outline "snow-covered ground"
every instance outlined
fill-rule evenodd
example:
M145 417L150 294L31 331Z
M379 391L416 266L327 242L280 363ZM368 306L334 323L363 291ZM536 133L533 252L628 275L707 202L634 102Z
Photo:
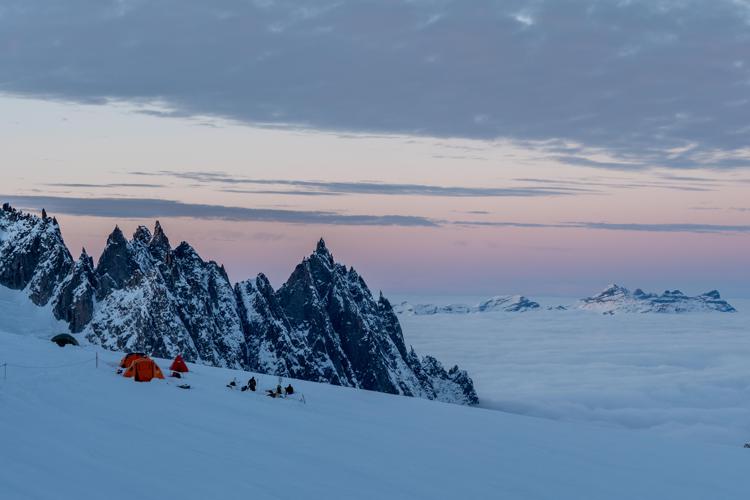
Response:
M622 430L551 421L474 408L311 383L295 382L308 404L227 390L223 385L237 372L194 365L187 380L194 389L180 391L173 380L139 384L113 373L119 355L102 352L99 369L94 367L92 348L60 348L46 341L28 336L0 333L0 352L10 363L7 380L0 381L0 481L5 499L80 498L139 498L374 499L378 498L661 499L744 498L750 481L747 471L748 450L649 437ZM261 377L261 388L276 383L271 377ZM57 368L25 368L19 366L61 366Z
M503 412L292 380L307 404L228 389L224 385L234 376L242 382L250 375L232 370L190 365L189 390L180 390L174 378L139 384L114 373L120 354L99 350L99 368L95 367L94 346L59 348L46 339L56 330L10 291L0 303L0 363L8 362L7 379L0 378L0 497L7 499L130 499L135 498L226 499L428 499L672 499L745 499L750 485L747 465L749 449L644 434L625 429L543 419ZM260 389L276 385L274 377L260 376ZM472 351L463 343L462 351L449 353L454 357ZM550 383L548 378L535 375L536 384ZM608 353L618 350L617 343L609 342ZM476 374L486 387L486 371ZM169 361L158 360L165 372ZM505 385L519 384L520 375Z
M728 300L738 309L737 313L641 314L618 314L611 316L582 310L548 311L547 306L572 303L572 299L540 299L541 309L519 313L494 313L465 315L399 316L406 340L418 350L432 353L447 364L457 363L472 375L482 406L515 413L569 421L593 422L601 425L643 430L661 435L737 446L750 440L750 300ZM431 303L477 302L477 297L400 297L395 300Z

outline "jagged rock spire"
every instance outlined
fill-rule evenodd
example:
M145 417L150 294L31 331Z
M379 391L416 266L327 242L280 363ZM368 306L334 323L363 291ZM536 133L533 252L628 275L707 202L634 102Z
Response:
M142 225L138 226L133 235L133 240L139 242L143 244L148 244L151 240L152 236L150 230L145 226Z
M107 241L107 245L114 244L126 244L127 242L126 238L125 238L123 233L119 227L117 224L108 237Z
M158 219L155 223L153 236L149 244L149 250L153 256L161 260L167 260L171 247L169 240L164 231Z
M324 254L328 254L330 253L327 248L324 239L321 237L318 242L316 248L316 253Z

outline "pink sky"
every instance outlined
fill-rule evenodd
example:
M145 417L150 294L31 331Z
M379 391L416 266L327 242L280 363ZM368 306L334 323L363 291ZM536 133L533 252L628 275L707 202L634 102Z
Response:
M741 171L597 169L560 164L542 145L395 136L340 135L324 132L254 128L216 120L168 119L138 114L126 105L87 106L2 97L3 115L0 119L0 146L6 168L0 196L52 197L70 200L113 199L175 200L190 205L295 211L303 223L276 221L206 219L198 208L183 216L158 215L134 218L126 211L104 217L46 208L60 220L65 238L74 255L84 245L96 259L115 223L129 235L139 223L152 227L157 216L174 245L187 239L204 258L224 263L233 279L244 279L264 271L277 287L323 235L337 259L358 269L372 287L388 293L467 294L588 295L612 282L657 291L675 287L692 294L717 288L728 296L748 296L750 241L750 176ZM415 226L330 224L307 218L310 212L327 212L337 216L406 216L430 223ZM466 190L429 192L434 187ZM588 151L591 158L602 158L601 151ZM514 227L497 223L532 225Z

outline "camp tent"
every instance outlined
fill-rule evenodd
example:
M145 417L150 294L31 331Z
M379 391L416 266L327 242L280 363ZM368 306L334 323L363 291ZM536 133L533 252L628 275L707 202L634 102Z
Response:
M178 354L171 365L169 369L172 371L184 373L189 371L187 366L180 354Z
M119 366L122 368L129 368L135 360L147 357L145 353L132 352L134 353L129 353L124 356L121 361Z
M136 382L149 382L154 378L165 379L158 365L151 359L147 357L136 359L124 373L124 377L133 377Z
M56 343L58 346L63 347L66 345L73 345L78 346L79 344L77 340L71 334L65 333L61 333L51 338L51 341Z

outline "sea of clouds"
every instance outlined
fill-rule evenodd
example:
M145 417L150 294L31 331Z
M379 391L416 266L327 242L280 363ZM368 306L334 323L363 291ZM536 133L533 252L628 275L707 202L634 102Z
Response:
M750 441L750 300L729 300L740 312L699 314L618 314L611 316L580 310L556 311L540 310L521 313L483 313L459 315L400 316L405 336L418 352L429 352L448 364L456 363L470 372L483 407L551 419L582 421L654 432L669 436L733 445ZM407 297L413 303L435 303L435 299ZM476 302L475 298L452 298L444 302ZM544 308L562 301L542 300Z

